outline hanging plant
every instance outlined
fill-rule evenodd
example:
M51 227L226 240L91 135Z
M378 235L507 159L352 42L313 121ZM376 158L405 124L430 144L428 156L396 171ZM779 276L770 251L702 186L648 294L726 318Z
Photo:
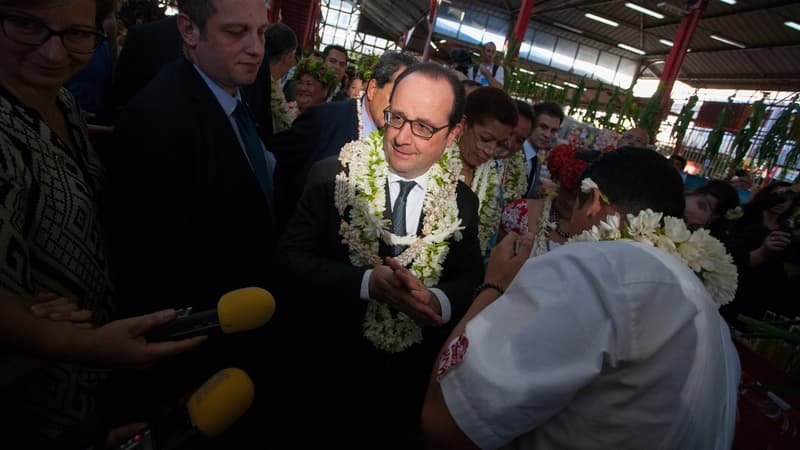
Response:
M704 149L705 149L704 157L709 160L714 159L717 155L722 144L725 132L724 126L733 102L733 97L729 97L728 102L722 110L713 129L710 133Z
M562 89L558 89L558 92L556 96L556 100L554 101L560 105L562 105L566 103L567 91L567 89L562 87Z
M796 95L790 104L784 110L766 134L761 145L755 155L756 160L770 168L775 165L786 142L789 138L790 126L798 108L797 101L798 97Z
M686 104L682 107L671 133L671 137L675 139L675 153L679 155L683 140L689 125L694 116L694 108L698 101L698 96L696 91L688 100Z
M634 98L632 91L632 87L626 90L626 97L623 103L622 107L618 116L618 121L614 124L612 128L619 133L623 132L626 128L624 124L625 120L629 118L631 115L634 104L633 102Z
M663 94L663 90L660 86L657 91L649 100L638 116L636 121L637 127L641 128L647 131L650 136L656 136L658 132L658 128L660 124L659 120L661 109L661 101Z
M585 90L585 76L580 81L577 88L574 90L572 98L570 102L569 110L568 115L571 116L576 112L582 98L583 94Z
M762 124L766 110L766 105L765 101L769 96L765 93L763 98L754 103L748 117L735 137L732 146L733 159L731 161L729 169L732 170L740 166L744 158L747 154L751 147L754 136L760 128Z
M596 119L596 115L597 109L599 105L599 97L604 87L602 83L600 83L597 88L594 96L587 106L587 110L583 117L583 122L594 124Z
M605 114L600 121L600 126L605 129L609 127L611 123L611 119L617 108L617 104L620 93L620 90L618 86L615 86L611 97L609 101L606 106Z
M546 83L547 87L544 94L544 101L549 101L551 102L555 100L555 84L557 80L557 75L554 73L550 81Z

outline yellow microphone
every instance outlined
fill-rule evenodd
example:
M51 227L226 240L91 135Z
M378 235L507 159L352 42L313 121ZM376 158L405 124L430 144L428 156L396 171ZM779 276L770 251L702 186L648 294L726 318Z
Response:
M193 427L201 434L207 437L215 437L220 435L232 425L249 409L254 397L254 384L248 375L243 371L237 368L227 368L216 373L199 388L189 399L187 403L187 408Z
M191 307L179 311L175 320L153 328L145 335L147 340L151 342L156 342L177 340L220 332L228 334L252 330L263 325L271 319L275 310L275 301L272 295L264 289L256 287L247 287L228 292L219 299L216 309L197 312L193 312Z

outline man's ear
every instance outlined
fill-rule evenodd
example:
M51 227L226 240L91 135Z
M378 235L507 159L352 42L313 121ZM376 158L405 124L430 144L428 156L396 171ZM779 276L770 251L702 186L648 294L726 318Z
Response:
M189 48L195 48L200 39L201 30L199 26L185 13L180 13L177 18L177 27L185 45Z
M447 147L451 146L455 140L459 137L463 129L463 120L456 124L453 128L448 131L447 142Z
M372 78L368 82L365 92L367 99L370 102L374 100L375 93L378 88L376 79Z
M597 189L592 189L587 198L583 209L584 209L589 217L592 217L606 213L605 212L605 205L602 199L600 191Z

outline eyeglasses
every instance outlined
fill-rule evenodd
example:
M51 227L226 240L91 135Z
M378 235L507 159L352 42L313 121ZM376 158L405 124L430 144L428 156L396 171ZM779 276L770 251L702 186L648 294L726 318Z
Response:
M104 35L94 31L78 28L70 28L58 31L52 29L37 19L14 15L0 15L0 27L5 35L12 41L21 44L35 46L41 45L48 41L53 35L60 38L64 47L68 52L87 54L92 53L99 45Z
M385 120L386 124L396 129L401 129L407 121L410 125L411 132L416 136L427 140L432 138L435 134L443 129L448 128L449 125L445 125L441 127L435 127L417 120L409 120L399 114L393 112L387 107L384 111Z

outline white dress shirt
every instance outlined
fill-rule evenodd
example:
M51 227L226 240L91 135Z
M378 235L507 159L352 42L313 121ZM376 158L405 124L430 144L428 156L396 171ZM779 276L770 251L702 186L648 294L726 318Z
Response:
M237 89L236 93L232 96L211 79L195 64L194 67L211 91L225 113L239 142L245 156L252 167L252 162L249 158L237 124L233 114L239 101L243 102L240 91ZM274 172L276 165L276 159L273 153L267 150L261 141L262 150L263 150L270 174L274 176Z
M405 179L391 172L388 175L390 206L394 204L400 192L400 181L414 181L416 184L408 194L406 205L406 216L407 234L415 234L419 226L421 216L428 184L430 169L426 173L414 179ZM451 315L451 306L448 298L444 292L437 288L429 288L438 299L442 313L442 318L445 323L449 322ZM372 273L372 269L368 269L365 273L362 279L361 288L361 300L370 300L369 291L369 280Z
M363 97L359 100L361 103L361 124L362 126L361 135L364 139L373 132L377 130L377 126L372 120L367 109L366 102L366 96L361 96Z

